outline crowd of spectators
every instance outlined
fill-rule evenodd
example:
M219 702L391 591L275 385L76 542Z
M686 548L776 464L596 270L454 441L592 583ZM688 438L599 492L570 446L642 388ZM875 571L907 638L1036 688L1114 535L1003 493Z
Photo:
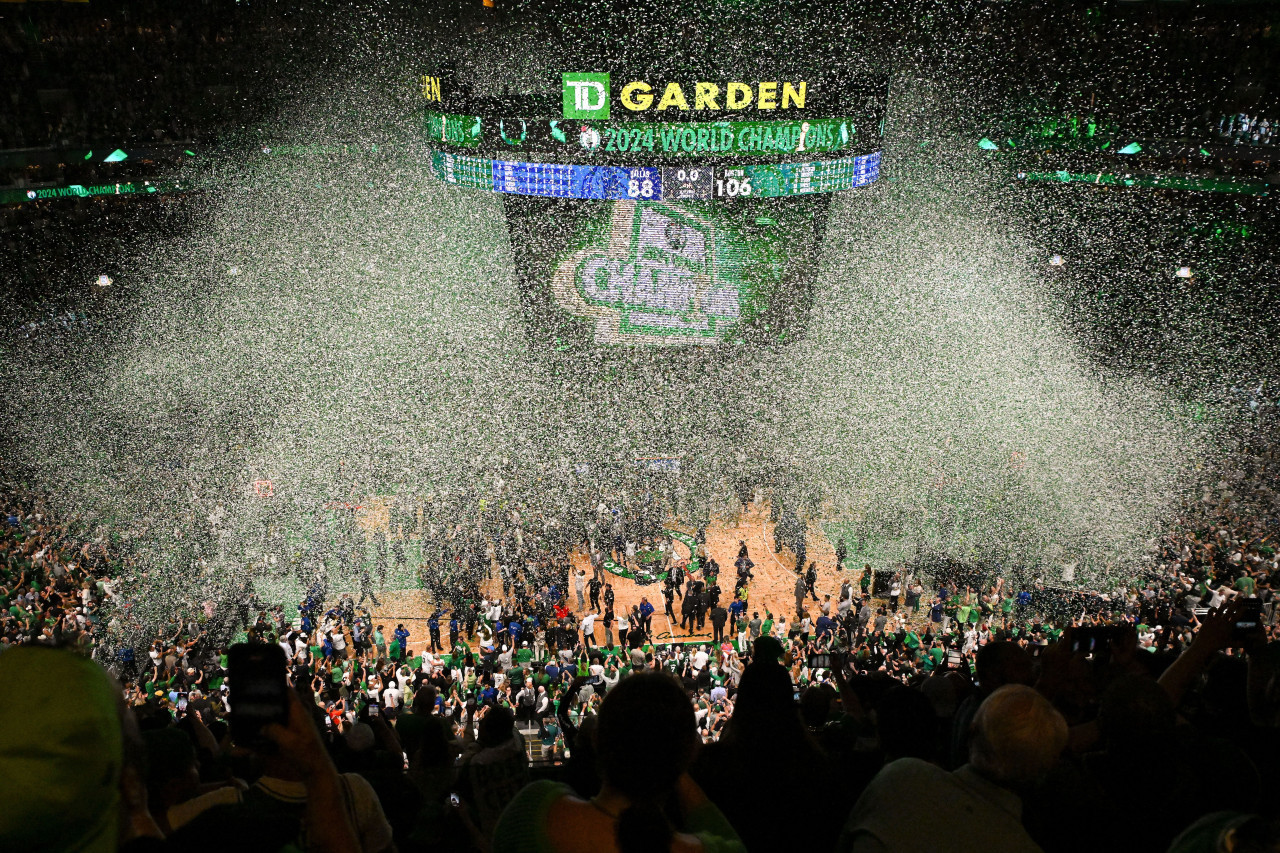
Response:
M224 128L239 97L253 94L266 58L280 55L291 33L288 16L272 15L267 8L208 0L183 4L178 14L171 4L132 3L113 9L26 6L13 8L0 18L0 86L8 97L0 112L0 148L59 147L110 142L116 145L208 139Z
M70 338L83 337L101 347L102 335L82 335L89 330L126 320L130 313L126 294L138 292L138 273L150 239L178 240L189 232L193 209L184 196L159 194L137 199L110 196L30 202L19 206L0 207L0 282L6 297L0 304L0 333L9 345L53 341L55 347L65 346Z
M326 849L320 835L356 838L351 850L578 850L567 828L621 849L667 849L674 843L721 850L763 850L796 843L843 850L1280 849L1274 782L1280 711L1280 660L1275 606L1280 570L1272 544L1276 503L1266 475L1276 460L1265 451L1224 476L1158 545L1145 575L1111 593L1065 593L994 578L978 587L928 581L903 567L878 583L843 552L839 588L822 590L808 570L796 578L795 612L775 613L750 599L754 564L742 546L732 583L712 560L664 557L660 598L695 632L711 625L712 639L678 644L653 630L654 604L618 609L606 567L630 567L636 558L608 523L594 526L589 578L493 573L499 592L437 603L423 637L377 619L348 593L329 595L319 578L294 612L257 602L250 587L231 602L206 601L173 617L144 648L118 639L137 635L123 578L137 573L103 538L74 534L35 497L10 488L2 541L0 689L33 711L73 699L103 671L61 662L60 646L97 657L120 681L110 688L127 708L117 830L138 850L201 846L211 838L244 849ZM232 640L279 644L299 699L291 725L271 734L289 750L247 749L230 741L227 649ZM0 739L0 767L40 737L51 754L63 748L49 731L12 715ZM45 817L59 792L37 786L10 806ZM313 814L312 798L340 803L338 813ZM1212 847L1226 833L1254 846ZM0 839L18 830L6 816Z
M1276 143L1277 118L1264 115L1252 115L1244 113L1223 116L1218 122L1217 131L1219 137L1237 144L1264 145L1272 145Z

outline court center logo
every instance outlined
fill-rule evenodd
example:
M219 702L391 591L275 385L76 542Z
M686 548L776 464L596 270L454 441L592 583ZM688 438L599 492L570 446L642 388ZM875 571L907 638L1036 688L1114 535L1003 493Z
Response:
M610 94L609 73L563 73L562 104L564 118L575 119L608 119L610 115Z

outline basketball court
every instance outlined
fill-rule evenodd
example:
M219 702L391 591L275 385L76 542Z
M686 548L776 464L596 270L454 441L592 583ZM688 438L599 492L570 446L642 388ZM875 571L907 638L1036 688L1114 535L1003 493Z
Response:
M751 504L739 517L717 521L706 528L706 554L721 566L722 606L733 600L734 566L741 543L746 544L755 576L748 589L748 613L783 615L790 621L795 617L795 585L797 574L794 555L788 548L775 553L768 501ZM645 583L606 570L604 579L614 587L616 613L629 613L645 596L654 607L653 634L656 641L711 641L712 631L709 619L701 632L681 630L679 623L681 598L674 601L675 623L665 615L661 581ZM407 589L379 592L380 605L371 609L375 623L392 630L401 622L411 633L409 647L414 654L429 646L427 619L435 606L425 590ZM834 613L842 580L847 576L858 596L857 580L862 567L849 558L844 572L836 572L835 549L818 524L810 523L807 529L807 561L816 563L818 577L815 587L819 597L830 594ZM674 522L667 529L680 536L675 544L676 559L687 564L691 550L682 540L692 541L694 530ZM592 574L588 554L581 547L571 555L573 571L584 570L588 581ZM578 622L588 612L578 607L572 581L566 577L564 588L568 591L569 607ZM486 596L502 594L497 580L491 576L481 586ZM814 620L819 614L819 602L808 596L806 607ZM597 619L594 634L597 643L605 642L604 623ZM447 624L442 626L442 635L447 642ZM590 607L589 592L584 591L584 599Z

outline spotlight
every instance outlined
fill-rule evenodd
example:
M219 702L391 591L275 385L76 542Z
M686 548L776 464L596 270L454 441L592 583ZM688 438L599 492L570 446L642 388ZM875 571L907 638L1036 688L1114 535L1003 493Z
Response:
M113 280L109 275L103 274L98 276L95 282L95 286L104 288L109 287L113 284Z
M1053 254L1048 262L1050 266L1057 267L1062 267L1066 262L1060 254Z
M1176 278L1191 279L1193 276L1192 272L1189 266L1181 266L1175 273Z

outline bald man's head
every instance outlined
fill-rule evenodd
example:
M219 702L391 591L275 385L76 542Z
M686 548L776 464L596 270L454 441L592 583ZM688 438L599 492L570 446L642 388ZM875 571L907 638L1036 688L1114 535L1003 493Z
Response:
M1003 785L1017 787L1035 783L1052 768L1067 743L1068 734L1066 720L1047 700L1033 689L1022 685L1007 685L996 690L980 706L973 720L969 754L970 763L989 778Z

